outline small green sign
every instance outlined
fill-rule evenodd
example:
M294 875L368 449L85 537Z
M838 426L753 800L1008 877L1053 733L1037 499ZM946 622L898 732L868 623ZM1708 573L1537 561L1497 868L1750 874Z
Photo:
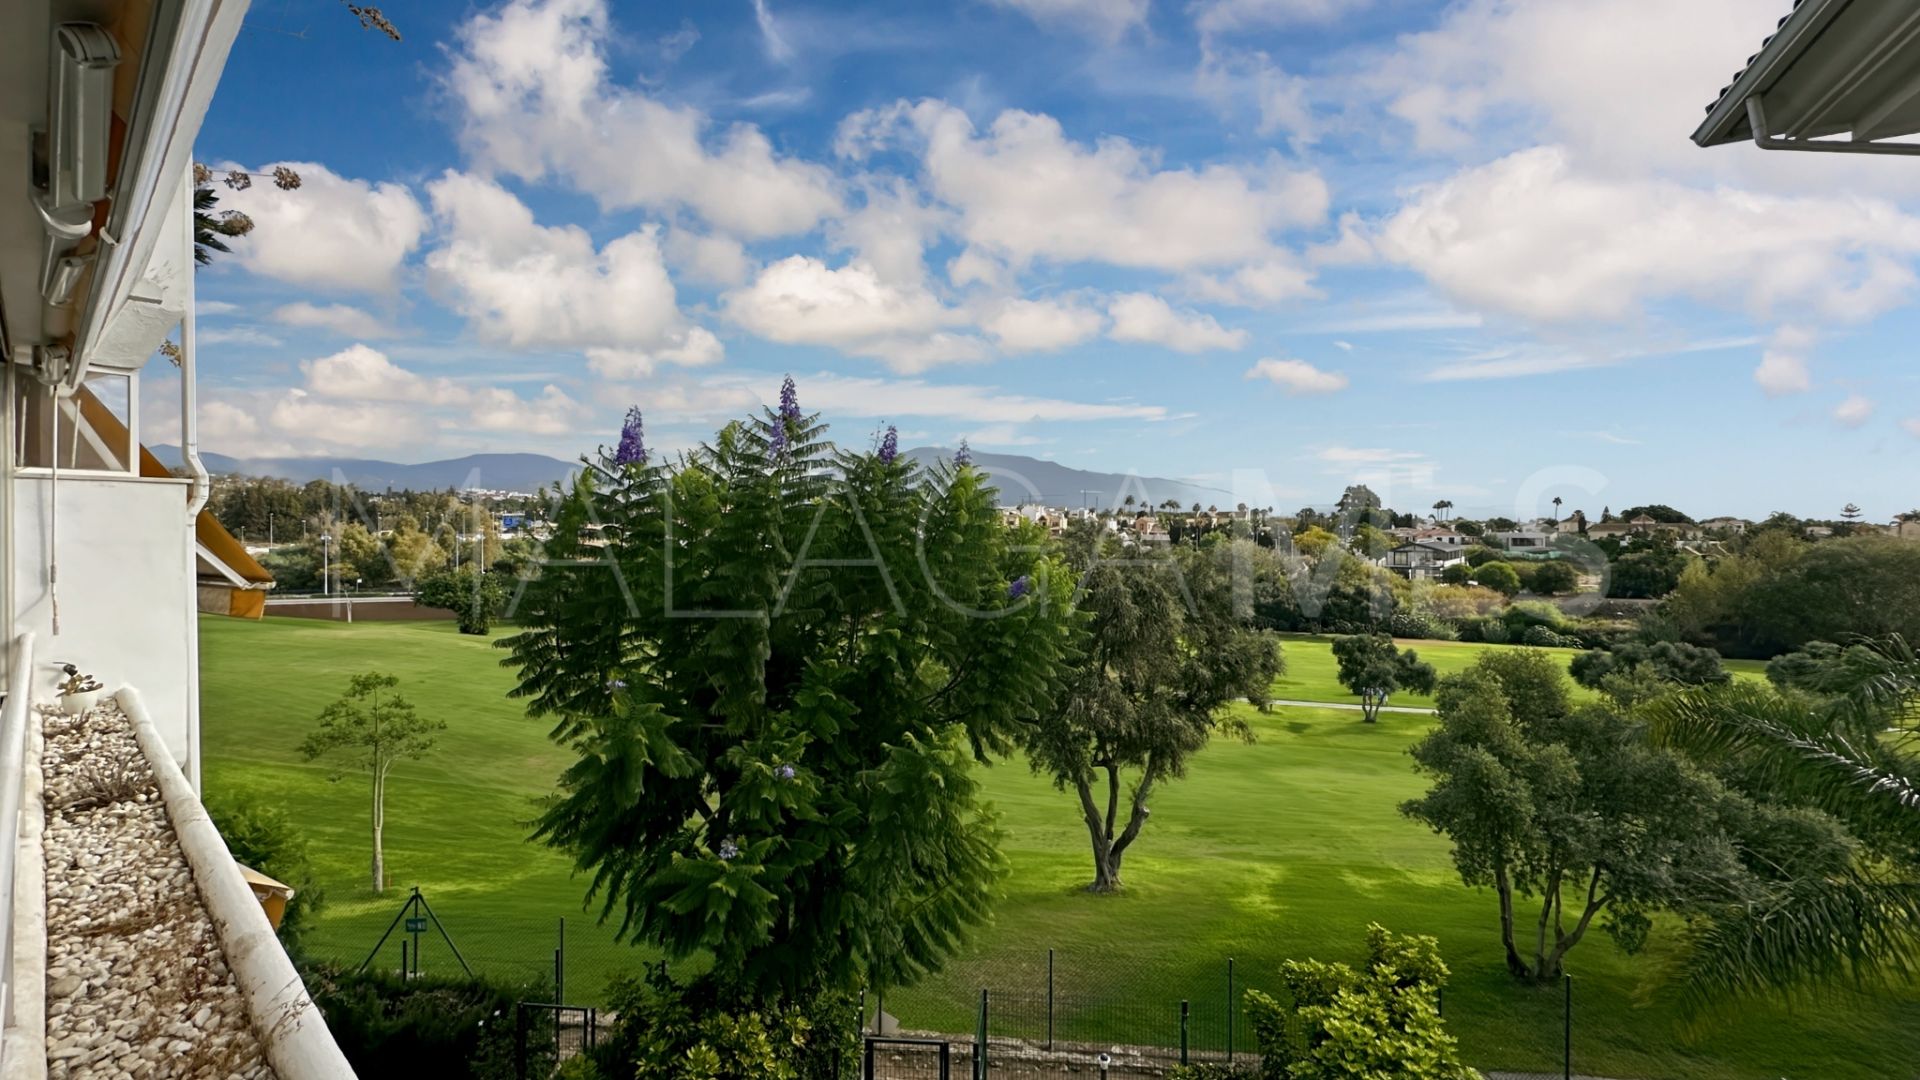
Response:
M413 933L419 933L426 932L428 928L428 920L424 917L410 917L406 919L406 932Z

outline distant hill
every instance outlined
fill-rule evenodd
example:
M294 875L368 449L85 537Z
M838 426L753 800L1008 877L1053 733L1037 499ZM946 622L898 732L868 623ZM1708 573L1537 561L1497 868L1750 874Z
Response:
M543 485L551 485L577 472L580 466L543 455L528 453L479 454L445 460L408 464L369 459L332 458L328 457L241 459L202 450L200 457L210 473L280 477L298 484L317 479L348 483L370 492L391 489L428 490L478 488L531 492ZM166 445L151 447L156 457L170 467L177 467L181 461L179 447Z
M1086 506L1113 507L1131 495L1137 504L1156 506L1170 498L1183 508L1193 505L1229 507L1234 504L1231 491L1172 479L1084 470L1033 457L972 451L972 464L996 479L1002 505L1036 502L1054 506L1075 507ZM923 465L938 460L951 461L954 450L921 446L905 453Z

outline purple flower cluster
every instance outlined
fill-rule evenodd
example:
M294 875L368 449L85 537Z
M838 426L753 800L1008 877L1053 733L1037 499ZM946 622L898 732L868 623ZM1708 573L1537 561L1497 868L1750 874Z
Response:
M1009 584L1007 592L1010 599L1019 599L1028 593L1031 588L1030 578L1026 575L1022 575Z
M890 424L886 429L878 451L878 458L881 464L890 465L895 461L898 455L898 440L897 429Z
M609 690L614 691L622 690L626 688L628 684L624 679L616 678L610 678L607 682L607 686Z
M773 425L768 445L768 452L769 458L776 461L784 456L787 448L788 438L785 420L776 419Z
M738 846L732 839L722 839L717 851L718 857L723 861L730 861L738 857L740 853Z
M784 378L781 386L779 398L779 416L784 421L792 422L800 420L802 416L797 399L797 386L790 375Z
M961 467L971 466L972 462L972 455L967 441L963 437L954 456L954 465Z
M795 767L790 764L782 764L775 769L776 777L783 781L792 781L797 775Z
M618 446L614 456L615 465L642 464L646 463L648 455L643 439L643 420L641 411L637 405L629 408L624 421Z

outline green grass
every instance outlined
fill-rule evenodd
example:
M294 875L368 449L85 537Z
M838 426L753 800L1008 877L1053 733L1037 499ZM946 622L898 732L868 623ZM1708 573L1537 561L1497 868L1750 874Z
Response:
M1266 986L1284 958L1356 959L1367 922L1438 936L1453 973L1444 1010L1469 1059L1482 1067L1558 1071L1561 997L1514 986L1502 970L1492 896L1459 886L1442 840L1399 818L1394 806L1422 788L1403 751L1426 725L1423 716L1390 715L1371 727L1349 712L1300 708L1249 717L1257 743L1219 742L1197 757L1188 779L1165 788L1125 868L1127 892L1107 898L1085 894L1087 839L1071 800L1015 762L988 769L985 787L1004 819L1012 871L995 921L971 953L929 984L888 995L887 1008L909 1024L970 1031L979 985L1043 987L1047 948L1056 948L1062 1038L1077 1029L1116 1038L1145 1030L1173 1037L1178 1000L1193 1001L1195 1040L1218 1038L1228 955L1243 986ZM581 910L583 887L563 857L525 843L525 822L566 761L505 694L512 679L487 641L459 637L449 623L337 624L284 619L252 623L215 618L202 622L204 748L210 789L241 788L289 806L309 831L329 899L311 942L317 952L359 962L417 883L475 965L529 975L550 970L556 919L568 917L570 999L595 1000L608 974L635 966L643 954L617 944ZM1920 994L1842 994L1798 1009L1748 1004L1693 1042L1682 1039L1665 1009L1633 1003L1657 956L1625 957L1599 934L1575 950L1575 1067L1591 1074L1671 1080L1870 1080L1911 1075L1920 1032ZM300 762L293 748L350 674L376 668L399 675L420 708L452 725L433 757L397 768L389 797L387 857L396 888L377 900L367 888L365 780ZM1342 701L1325 641L1289 640L1286 696ZM1483 646L1419 643L1443 672L1465 666ZM995 1027L1020 1019L1021 1003L1001 997ZM445 950L429 942L427 966L447 964Z
M1279 698L1318 702L1357 704L1360 699L1338 683L1337 664L1331 653L1331 637L1319 635L1283 634L1287 671L1274 685L1274 695ZM1400 647L1413 649L1443 677L1466 669L1487 649L1499 647L1477 643L1422 640L1398 640ZM1724 661L1724 665L1737 679L1764 679L1765 662L1733 659ZM1395 695L1389 705L1432 708L1431 696L1405 692ZM1575 649L1543 649L1568 664L1582 651ZM1572 689L1577 699L1588 700L1598 695L1576 684Z

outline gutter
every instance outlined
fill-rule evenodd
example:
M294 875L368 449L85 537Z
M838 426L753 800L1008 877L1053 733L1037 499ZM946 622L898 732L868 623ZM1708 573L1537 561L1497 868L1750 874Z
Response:
M190 474L190 487L184 526L189 538L185 554L187 591L183 628L187 669L185 714L188 754L185 771L197 794L202 785L199 665L198 600L197 596L198 558L197 518L210 499L210 478L198 451L197 418L197 278L197 266L192 256L194 235L192 163L185 165L176 197L185 203L179 247L185 268L183 289L185 302L179 353L181 386L181 461Z
M259 901L253 895L225 843L151 721L136 689L127 687L115 694L151 767L166 810L237 985L249 1019L279 1080L357 1080L353 1069L333 1039L322 1016L281 945Z
M1747 101L1771 86L1790 64L1790 60L1799 58L1805 50L1849 4L1852 0L1802 0L1715 102L1706 119L1692 135L1692 140L1702 148L1746 140L1736 133L1737 124L1747 117Z

